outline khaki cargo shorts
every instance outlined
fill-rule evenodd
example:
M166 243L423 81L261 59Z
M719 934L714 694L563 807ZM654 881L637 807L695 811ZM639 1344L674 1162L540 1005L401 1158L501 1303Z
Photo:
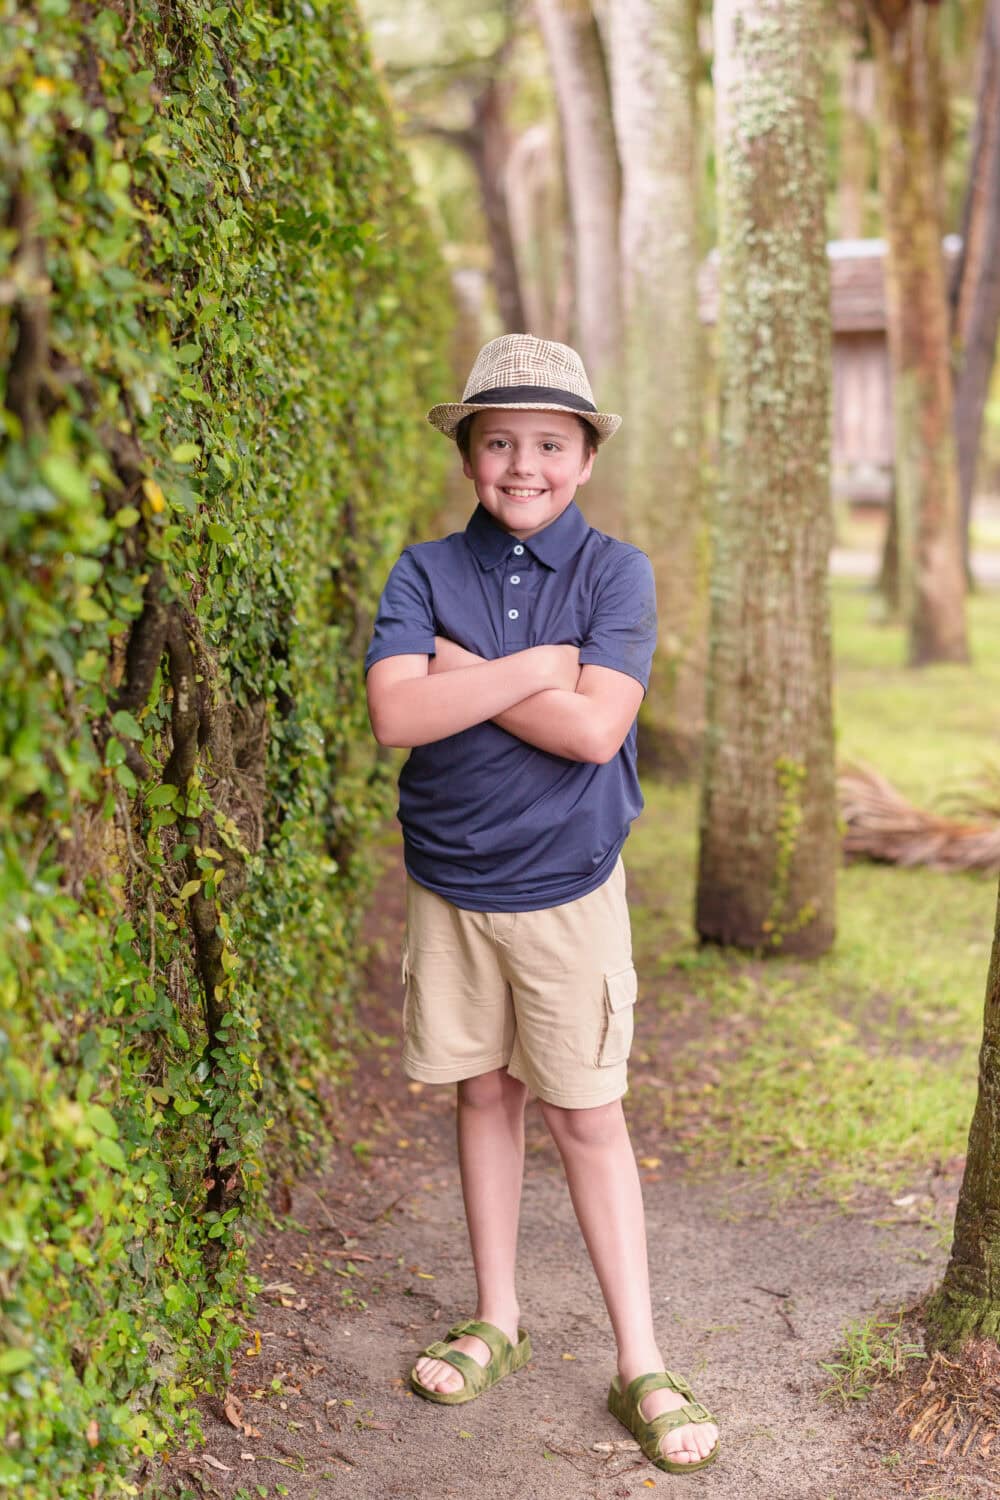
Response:
M637 989L623 864L620 858L606 883L581 898L554 908L514 913L489 913L460 909L407 876L407 921L403 952L403 1069L409 1077L428 1083L451 1083L504 1067L541 1100L567 1108L591 1108L624 1095Z

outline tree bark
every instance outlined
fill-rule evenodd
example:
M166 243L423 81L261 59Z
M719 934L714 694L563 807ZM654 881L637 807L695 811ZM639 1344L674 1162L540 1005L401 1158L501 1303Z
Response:
M817 955L833 941L837 842L831 698L831 639L826 577L831 536L829 425L831 345L825 226L824 144L821 112L824 0L715 0L718 197L721 253L719 343L721 400L719 482L714 531L708 713L703 777L696 924L701 938L758 950Z
M571 337L582 356L600 409L621 411L621 272L619 248L620 171L614 134L610 90L604 50L589 0L534 0L550 66L560 119L566 191L572 235L574 300ZM623 526L622 501L628 428L603 449L585 493L584 509L591 524L617 535Z
M969 1338L979 1336L1000 1342L1000 907L998 903L992 954L986 988L983 1034L980 1053L978 1094L970 1130L966 1163L957 1206L951 1255L942 1285L928 1305L926 1317L929 1346L956 1352Z
M969 565L969 534L977 462L984 414L1000 328L1000 0L990 0L984 18L977 87L977 107L962 228L963 251L956 272L953 294L953 331L960 349L956 386L954 422L958 465L963 556L967 572Z
M473 103L474 122L470 136L470 154L478 177L491 250L498 307L505 332L523 332L527 330L505 188L505 168L510 146L510 139L506 118L506 98L510 86L493 77L477 94Z
M621 348L620 271L618 232L620 196L620 172L613 128L609 85L603 49L589 0L536 0L536 10L550 65L559 113L574 251L575 275L575 339L595 391L602 390L617 371Z
M874 109L873 66L871 60L857 55L858 40L852 31L848 41L848 51L843 61L841 77L840 158L838 177L838 225L840 238L863 238L866 229L870 175L875 153L871 141L871 123Z
M625 534L650 555L656 578L660 626L657 652L639 736L644 760L684 776L696 766L703 736L708 603L708 535L701 481L702 439L702 339L698 311L698 146L695 88L697 67L696 0L616 0L609 13L614 115L622 177L621 248L625 338L625 411L628 422L624 510Z
M541 337L565 342L571 337L567 317L572 291L567 286L567 235L562 188L562 170L550 127L540 122L523 131L513 143L506 165L506 196L517 261L527 329Z
M895 481L899 590L903 615L908 627L910 664L968 660L958 486L955 459L949 336L937 162L940 111L938 9L920 0L869 0L880 109L880 177L887 239L886 292L895 428Z

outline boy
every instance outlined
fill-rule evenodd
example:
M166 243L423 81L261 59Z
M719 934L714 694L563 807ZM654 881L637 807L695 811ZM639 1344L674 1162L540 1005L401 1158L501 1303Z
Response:
M519 1326L515 1262L527 1097L534 1093L560 1153L577 1217L605 1299L618 1346L618 1368L607 1403L658 1467L680 1473L704 1467L718 1453L717 1430L684 1381L664 1370L652 1326L641 1189L622 1109L636 992L621 846L643 803L635 770L636 715L647 684L657 625L651 567L643 552L589 528L573 497L590 475L598 446L617 431L621 417L597 411L581 360L572 348L526 335L504 335L480 350L460 402L434 406L427 420L457 443L479 503L465 531L405 549L386 582L366 662L369 713L380 744L412 749L399 781L407 876L403 1066L409 1076L430 1083L457 1083L458 1158L478 1293L477 1313L424 1352L411 1373L412 1388L425 1399L451 1405L470 1400L532 1357L528 1335Z

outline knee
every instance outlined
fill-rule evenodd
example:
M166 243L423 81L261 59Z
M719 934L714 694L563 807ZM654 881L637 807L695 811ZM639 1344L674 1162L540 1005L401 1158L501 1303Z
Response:
M558 1147L602 1148L618 1144L625 1127L620 1099L608 1104L590 1108L571 1109L554 1105L541 1101L541 1109L548 1128Z
M520 1103L523 1107L527 1094L525 1085L508 1074L505 1067L475 1077L463 1080L458 1085L458 1101L463 1106L482 1110L500 1108L507 1109Z

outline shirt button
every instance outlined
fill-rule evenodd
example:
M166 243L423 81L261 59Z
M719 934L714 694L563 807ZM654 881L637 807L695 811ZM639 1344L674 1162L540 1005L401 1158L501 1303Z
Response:
M519 610L513 608L507 611L509 620L514 620L518 619L519 615Z
M510 583L513 585L518 585L520 582L520 575L515 574L510 577Z
M512 548L514 555L520 556L523 555L525 549L522 544L517 544Z

